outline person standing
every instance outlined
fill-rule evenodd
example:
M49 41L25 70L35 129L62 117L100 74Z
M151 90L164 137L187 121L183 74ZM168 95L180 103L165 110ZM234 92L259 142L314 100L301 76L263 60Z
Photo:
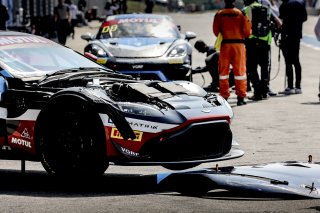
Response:
M117 2L114 0L107 0L104 8L105 9L105 13L106 17L117 14L118 9L119 11L119 6L118 2Z
M125 14L127 13L127 8L128 10L127 4L127 0L120 0L120 13Z
M279 18L282 19L282 26L280 47L284 56L287 82L287 87L282 93L287 95L294 94L302 94L301 83L301 72L302 70L299 57L300 47L300 40L302 37L302 30L303 24L307 19L307 13L305 4L305 0L284 0L280 6L279 11L280 13ZM294 72L295 74L295 86L294 83Z
M217 12L214 18L213 25L213 32L217 38L220 32L223 38L221 45L220 53L219 58L219 77L220 95L227 100L230 96L229 85L229 79L230 65L232 65L234 73L235 83L235 92L237 96L237 104L238 106L246 104L245 99L247 90L246 69L246 57L245 40L251 33L251 25L250 21L247 16L234 6L235 0L225 0L225 8Z
M78 10L83 12L84 14L86 12L86 8L87 4L86 0L79 0L78 3Z
M153 11L154 4L154 0L145 0L145 6L146 4L145 13L152 13Z
M252 84L253 88L254 95L248 99L258 101L267 98L269 91L269 79L271 60L270 54L271 48L273 23L275 22L273 16L271 12L270 7L263 5L255 0L244 0L245 7L244 11L250 20L252 24L252 33L246 40L247 66L247 73ZM260 75L259 77L258 66L260 67Z
M77 5L74 4L72 0L66 0L65 2L69 7L69 8L71 19L70 33L73 39L74 39L75 33L75 27L77 26L78 22L77 13L78 15L78 9Z
M59 0L58 4L54 9L54 18L56 26L58 41L60 44L64 45L66 44L67 36L69 35L70 31L70 26L71 18L69 9L68 5L64 4L64 0Z
M279 10L278 3L274 0L260 0L262 5L264 5L270 8L272 16L272 18L274 22L275 26L277 30L273 32L273 37L281 28L282 22L279 18ZM279 93L272 91L272 90L269 83L268 85L268 95L271 96L275 96ZM270 84L271 67L271 57L268 58L270 58L269 65L269 82ZM271 55L271 51L270 49L270 53Z
M0 30L5 30L7 29L6 25L6 21L10 20L9 19L8 9L3 5L1 1L0 2Z

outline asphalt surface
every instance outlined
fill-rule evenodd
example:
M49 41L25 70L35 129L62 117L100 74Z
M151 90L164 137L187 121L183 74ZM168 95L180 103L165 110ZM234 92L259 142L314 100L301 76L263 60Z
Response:
M153 174L170 171L160 167L135 167L115 166L111 165L103 177L98 180L66 180L56 180L48 177L39 163L27 162L25 175L19 174L20 162L1 160L0 165L0 179L2 183L0 187L0 212L7 212L166 212L320 212L320 200L306 199L290 199L255 197L243 194L238 195L219 190L212 191L203 197L190 197L171 192L159 192L155 186L155 178ZM281 95L257 102L248 101L246 106L236 107L236 97L233 92L229 101L235 113L232 125L232 129L235 138L245 152L244 157L224 162L218 162L219 166L242 165L289 161L308 161L308 155L312 155L315 162L320 162L320 117L318 92L320 71L320 49L312 30L318 17L310 16L304 26L304 35L301 46L302 82L302 94L289 96ZM192 45L198 38L210 43L214 43L214 37L211 30L213 13L203 13L201 14L171 14L177 24L181 25L183 32L190 31L197 33L197 38L191 41ZM282 54L278 62L278 49L273 43L272 50L272 57L271 88L275 91L282 91L284 87L284 62ZM86 32L96 32L99 22L91 22L88 27L76 28L76 35L74 39L69 38L67 42L68 46L82 53L86 42L80 39L80 35ZM209 73L202 75L198 74L194 76L194 82L202 86L207 86L210 82ZM193 67L204 65L204 55L198 54L195 49L193 57ZM202 168L215 167L216 163L205 163L196 168ZM320 176L316 181L320 182Z

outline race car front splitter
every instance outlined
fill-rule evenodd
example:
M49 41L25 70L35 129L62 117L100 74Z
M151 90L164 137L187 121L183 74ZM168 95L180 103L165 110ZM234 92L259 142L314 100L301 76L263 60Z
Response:
M292 161L288 162L264 164L259 165L241 166L232 166L219 168L217 164L215 168L211 168L196 170L187 170L178 172L157 174L157 185L161 190L168 191L178 192L185 195L198 196L206 195L209 191L221 189L239 193L242 195L254 195L279 198L296 197L320 198L320 163L307 163Z

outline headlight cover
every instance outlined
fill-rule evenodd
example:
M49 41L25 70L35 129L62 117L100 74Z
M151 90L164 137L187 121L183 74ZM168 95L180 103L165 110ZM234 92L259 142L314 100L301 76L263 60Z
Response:
M164 113L163 113L155 107L149 105L141 104L126 102L119 102L118 105L122 111L129 114L133 114L137 115L146 116L160 117L164 115Z
M185 56L187 53L187 46L185 44L182 44L175 46L170 52L168 55L170 57L178 57Z
M224 98L219 95L218 94L217 99L223 106L225 106L227 112L231 120L233 119L234 115L233 111L230 105Z
M98 57L106 57L108 56L106 52L100 47L97 45L92 45L92 54L96 55Z

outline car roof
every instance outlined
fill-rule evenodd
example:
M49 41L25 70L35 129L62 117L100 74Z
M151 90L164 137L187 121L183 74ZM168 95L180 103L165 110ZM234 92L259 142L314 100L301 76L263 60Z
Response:
M120 14L116 15L108 16L106 20L122 19L129 18L154 18L169 19L167 20L173 21L173 20L170 16L166 15L156 14L149 14L139 13L135 13L133 14Z
M12 31L8 31L0 30L0 46L1 48L2 44L5 46L8 44L21 44L21 45L29 43L36 43L40 44L40 43L44 43L57 46L63 46L59 44L58 43L44 37L27 33ZM34 39L24 40L15 40L20 37L32 38ZM40 40L41 42L39 43ZM8 40L9 38L9 42Z
M24 36L29 35L34 36L34 35L26 33L13 31L8 31L0 30L0 36Z

